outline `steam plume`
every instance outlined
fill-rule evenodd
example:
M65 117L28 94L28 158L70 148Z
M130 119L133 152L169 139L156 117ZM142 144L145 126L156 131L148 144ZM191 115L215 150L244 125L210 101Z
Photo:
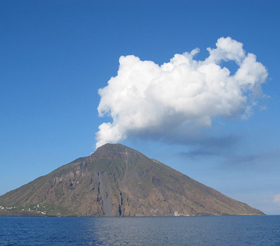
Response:
M204 61L198 61L193 58L200 51L196 48L189 53L177 54L167 63L158 65L151 61L143 61L132 55L120 57L118 75L110 79L107 86L98 91L101 98L98 108L99 116L111 116L112 123L108 122L100 125L99 130L96 134L96 148L106 143L117 143L132 135L147 134L152 133L160 138L164 136L182 137L192 127L210 127L213 119L218 116L226 118L244 118L249 117L258 97L262 95L261 84L265 82L267 75L266 68L260 63L256 61L256 56L250 53L246 54L243 48L243 44L228 37L222 38L217 41L215 49L207 48L209 55ZM228 61L234 61L238 67L237 71L233 74L226 66Z

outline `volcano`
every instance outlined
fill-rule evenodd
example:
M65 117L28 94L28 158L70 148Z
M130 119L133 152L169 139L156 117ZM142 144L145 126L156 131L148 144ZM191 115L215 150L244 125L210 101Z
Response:
M88 157L79 158L72 162L63 166L44 176L40 177L21 187L0 196L0 215L5 216L118 216L191 216L214 215L264 215L261 211L251 207L246 204L230 198L213 189L202 184L156 160L149 158L137 151L120 144L104 144Z

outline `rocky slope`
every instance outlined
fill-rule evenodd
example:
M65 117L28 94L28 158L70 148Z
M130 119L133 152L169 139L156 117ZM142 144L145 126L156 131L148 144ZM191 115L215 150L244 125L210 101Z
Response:
M119 144L106 144L98 149L90 157L80 158L59 168L54 171L0 197L0 215L72 216L168 216L223 215L262 215L262 212L247 205L226 196L155 160L150 159L139 152Z

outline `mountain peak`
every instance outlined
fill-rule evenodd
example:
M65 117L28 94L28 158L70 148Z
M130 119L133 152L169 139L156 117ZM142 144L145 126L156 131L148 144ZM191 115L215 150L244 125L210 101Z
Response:
M114 159L118 158L118 159L122 158L126 158L130 155L144 155L139 152L124 145L120 144L110 144L108 143L100 147L93 153L92 153L91 157L99 159L102 158L110 158Z
M107 143L103 145L98 148L95 152L100 151L124 151L128 149L133 150L128 147L124 145L117 143L119 144L115 144Z

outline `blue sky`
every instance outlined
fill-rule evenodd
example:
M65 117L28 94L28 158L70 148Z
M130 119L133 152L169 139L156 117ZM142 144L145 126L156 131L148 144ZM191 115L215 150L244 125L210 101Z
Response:
M206 48L216 49L217 40L228 37L242 44L246 54L253 53L268 72L266 82L260 85L265 96L258 98L258 104L253 107L252 114L245 119L235 113L229 117L219 114L211 116L211 125L194 128L179 129L190 132L182 137L163 130L163 125L155 126L154 131L126 129L126 137L120 140L123 144L138 150L231 197L249 204L269 214L280 214L280 134L279 57L280 1L108 1L10 1L2 0L0 4L0 86L0 110L1 114L0 155L1 161L0 184L0 195L5 193L50 172L60 166L82 156L87 156L95 150L96 141L95 136L103 122L112 122L111 116L99 117L97 109L101 98L97 90L106 87L110 78L118 78L119 58L123 56L139 57L140 61L151 61L159 66L170 61L176 54L189 53L197 47L201 50L193 59L203 61L210 55ZM221 65L229 68L233 74L239 68L233 61Z

